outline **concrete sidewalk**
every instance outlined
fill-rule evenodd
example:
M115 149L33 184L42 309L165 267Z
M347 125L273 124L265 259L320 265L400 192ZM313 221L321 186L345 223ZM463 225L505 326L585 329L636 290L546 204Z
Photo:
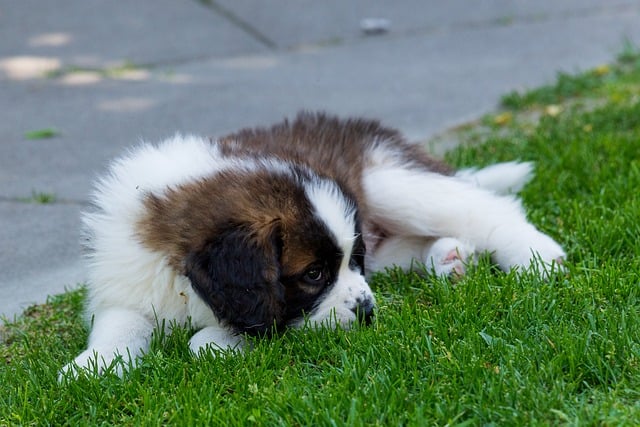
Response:
M156 140L177 132L218 135L249 125L267 124L302 109L322 109L341 114L372 116L400 129L416 140L423 140L451 126L493 110L503 93L551 82L558 71L575 71L612 61L626 39L640 46L640 0L488 0L481 2L467 0L345 1L170 0L115 2L106 0L16 1L0 0L0 313L10 318L30 304L44 301L46 296L74 287L85 279L80 263L79 212L84 208L93 177L105 168L106 161L141 139ZM385 18L391 23L386 34L365 36L359 25L363 18ZM55 138L29 140L24 132L53 127L60 133ZM33 193L55 194L55 202L42 205L31 201Z

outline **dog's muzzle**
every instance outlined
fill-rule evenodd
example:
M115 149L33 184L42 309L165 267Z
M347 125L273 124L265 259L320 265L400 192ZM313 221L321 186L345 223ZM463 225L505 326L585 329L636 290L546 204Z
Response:
M362 324L369 325L372 323L375 313L374 315L375 304L372 298L367 297L363 298L358 298L356 301L356 305L351 309L354 313L358 322Z

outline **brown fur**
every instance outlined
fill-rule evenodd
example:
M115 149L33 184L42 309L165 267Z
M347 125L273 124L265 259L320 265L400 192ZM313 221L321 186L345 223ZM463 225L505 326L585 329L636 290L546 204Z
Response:
M354 195L362 212L366 207L361 183L361 179L367 157L366 153L377 145L379 140L385 140L385 146L395 150L408 165L451 176L453 170L442 162L427 155L425 151L418 146L407 143L400 133L395 129L384 127L377 120L357 119L344 119L320 113L301 112L292 122L286 120L269 128L247 128L219 139L225 154L240 156L249 155L261 157L267 154L308 166L319 174L332 178Z
M292 186L286 177L276 178L266 170L251 175L230 171L226 171L196 182L169 189L162 196L150 194L145 199L146 213L139 222L140 237L142 242L152 250L171 255L169 262L178 271L183 272L183 262L188 253L200 249L220 232L231 226L242 225L249 228L251 237L260 245L265 242L274 226L279 226L291 252L298 255L288 255L287 263L293 270L305 268L311 256L304 256L303 245L294 239L298 234L298 218L311 215L310 207L300 203L304 198L299 189Z

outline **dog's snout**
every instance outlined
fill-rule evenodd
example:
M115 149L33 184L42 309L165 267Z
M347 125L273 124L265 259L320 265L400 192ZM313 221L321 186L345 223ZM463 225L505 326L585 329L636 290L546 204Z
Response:
M359 322L367 325L371 324L374 316L374 311L375 305L372 299L368 298L358 298L356 301L357 303L352 309L356 316L356 318Z

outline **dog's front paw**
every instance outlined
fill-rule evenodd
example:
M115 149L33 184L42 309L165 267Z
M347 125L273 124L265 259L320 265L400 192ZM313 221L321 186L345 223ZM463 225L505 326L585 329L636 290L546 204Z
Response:
M98 361L99 357L98 353L92 349L87 349L81 353L71 362L61 368L58 377L58 381L62 382L67 379L77 379L82 372L89 374L100 375L103 373L105 366L100 364Z
M453 238L440 238L425 248L423 255L425 266L433 271L436 275L449 277L455 280L465 275L467 263L473 261L475 251L473 247Z
M112 372L120 377L122 377L127 367L127 360L131 365L131 359L127 357L126 361L120 354L112 352L110 353L100 353L94 349L87 349L81 353L71 362L62 367L58 375L58 381L63 382L66 380L74 380L83 374L91 376L99 376L108 372Z
M243 344L243 340L241 336L232 333L226 329L219 327L210 326L202 329L194 334L189 341L189 348L194 355L198 355L201 350L208 348L220 351L240 349Z

